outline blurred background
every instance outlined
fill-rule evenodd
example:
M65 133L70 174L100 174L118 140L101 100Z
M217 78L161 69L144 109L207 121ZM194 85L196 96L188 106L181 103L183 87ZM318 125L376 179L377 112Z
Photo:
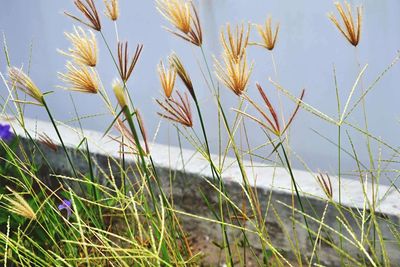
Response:
M396 0L380 0L350 1L355 5L362 5L364 13L360 45L356 49L347 42L327 17L328 12L337 13L333 1L305 0L294 1L282 0L196 0L195 4L198 8L204 35L204 49L209 62L213 66L213 56L220 57L219 31L225 24L252 23L264 24L270 14L274 22L280 22L280 30L277 43L273 53L278 71L275 75L270 52L260 47L252 46L248 47L248 60L254 60L254 68L248 88L249 96L259 99L254 82L259 82L278 107L277 89L267 80L271 78L295 95L299 95L302 88L307 89L304 101L330 116L337 119L337 104L333 71L335 67L342 108L360 70L357 61L363 66L369 64L360 84L366 89L394 59L400 46L400 2ZM64 11L79 15L71 0L15 0L11 1L1 0L0 17L0 30L6 38L12 64L29 70L30 76L43 91L56 91L46 98L57 119L76 126L72 96L85 128L104 131L112 120L99 96L65 91L56 87L63 84L57 79L57 72L65 71L66 58L58 53L57 49L67 50L70 44L64 37L64 32L70 32L77 23L64 15ZM156 10L155 1L120 0L120 18L117 23L120 41L128 41L132 54L137 43L142 43L145 47L128 85L135 103L142 113L150 137L159 143L177 145L176 130L169 122L161 121L156 112L160 110L153 99L163 97L155 66L173 51L179 55L192 78L203 109L213 152L218 153L218 130L217 110L199 68L205 69L199 49L165 31L162 26L171 26ZM387 168L397 169L396 158L391 157L398 146L399 128L400 66L395 65L379 82L366 98L369 133L389 144L391 148L372 140L372 153L375 160L379 158L393 161ZM293 156L300 156L312 171L326 171L334 174L337 170L337 127L322 120L304 110L300 110L291 128L291 139L294 167L305 169L304 164ZM109 91L112 98L111 82L118 74L101 38L97 36L100 55L98 68L104 87ZM366 139L360 132L351 127L343 127L343 147L351 153L350 136L359 159L369 167ZM95 1L100 12L105 36L116 54L116 37L113 23L105 17L103 1ZM246 121L249 140L253 148L268 141L258 125L250 121ZM221 97L232 122L235 114L230 108L238 106L238 98L228 89L221 87ZM26 115L31 118L48 120L43 108L28 105ZM361 105L348 119L352 124L364 127ZM356 168L355 159L343 153L343 169L350 172ZM294 108L294 103L283 96L283 110L288 116ZM6 73L6 59L2 52L0 58L0 72ZM273 148L269 146L256 152L260 156L267 157ZM261 41L256 31L253 27L250 41ZM6 98L7 92L5 86L0 84L1 96ZM359 98L362 87L358 87L352 103ZM186 90L181 83L177 83L177 89ZM391 172L386 178L394 179L396 175ZM184 146L190 148L190 144L184 141ZM195 115L196 130L199 123ZM253 109L248 110L253 114L257 114ZM237 137L244 133L240 130Z

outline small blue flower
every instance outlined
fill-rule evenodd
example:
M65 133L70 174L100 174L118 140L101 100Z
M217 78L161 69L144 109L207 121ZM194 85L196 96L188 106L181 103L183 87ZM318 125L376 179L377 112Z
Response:
M5 140L3 141L8 141L12 139L13 138L13 134L10 130L10 125L6 124L0 124L0 139Z
M68 219L71 215L72 214L71 201L65 199L63 200L62 201L62 205L61 203L58 207L58 209L61 211L65 209L67 212L67 217Z

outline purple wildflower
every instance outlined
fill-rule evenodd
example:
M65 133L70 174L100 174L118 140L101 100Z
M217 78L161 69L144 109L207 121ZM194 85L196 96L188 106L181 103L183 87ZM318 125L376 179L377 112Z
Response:
M5 140L3 141L8 141L12 139L13 135L13 134L10 130L10 125L6 124L0 124L0 139Z
M62 205L61 203L58 207L58 209L61 211L65 209L67 212L67 217L68 219L71 215L72 214L71 201L65 199L63 200L62 201Z

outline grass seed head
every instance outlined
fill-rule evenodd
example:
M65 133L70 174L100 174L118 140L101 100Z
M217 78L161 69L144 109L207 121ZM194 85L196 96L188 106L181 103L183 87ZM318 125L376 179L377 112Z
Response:
M19 194L8 187L6 188L10 191L12 192L13 198L8 196L4 196L4 198L8 203L6 207L9 211L16 214L26 218L28 219L35 220L37 219L36 214L31 207L27 201Z
M248 84L252 69L253 64L250 66L248 65L247 60L246 53L244 53L241 60L237 61L233 58L228 55L224 54L222 63L215 59L215 73L217 77L225 86L231 90L237 95L239 96L245 91Z
M119 15L119 5L118 0L104 0L104 2L106 9L105 13L107 17L113 21L115 21L118 19Z
M71 62L67 62L66 67L68 72L64 73L59 73L59 78L69 86L64 87L60 87L69 90L81 92L96 94L99 89L99 83L96 72L91 68L87 67L86 65L80 64L74 64Z
M190 77L186 70L181 61L177 55L173 53L169 58L170 63L172 67L173 67L184 84L195 101L196 97L193 85Z
M58 145L45 133L41 133L43 134L39 134L38 138L40 142L41 143L50 149L55 152L58 151Z
M263 101L267 110L266 111L247 95L245 93L244 97L262 116L261 120L243 111L239 110L234 110L256 122L266 130L271 133L278 137L282 136L286 131L293 121L296 116L305 93L304 88L302 91L294 111L288 120L288 122L282 128L277 115L278 113L274 106L272 104L270 100L262 87L259 83L256 83L256 86Z
M225 55L235 62L239 62L245 54L249 42L250 28L250 23L248 26L246 31L243 24L239 26L237 25L233 34L232 32L230 24L227 24L226 29L226 35L223 29L220 34L220 38L224 51Z
M146 154L150 154L150 150L149 146L147 133L142 116L138 109L136 109L136 114L138 121L140 131L142 135L145 146L145 150Z
M318 176L317 174L317 180L320 185L322 188L324 192L329 199L332 199L333 197L333 190L330 176L327 174L325 175L321 173L320 172Z
M171 98L165 98L163 102L159 100L155 100L159 105L166 113L156 113L160 115L160 116L172 121L180 124L186 127L192 127L193 123L192 114L190 104L188 97L186 93L183 96L176 90L177 98L169 97Z
M11 86L13 86L27 94L36 100L38 105L43 105L43 95L39 88L38 88L30 78L29 76L24 73L21 69L14 67L10 67L8 70L8 74L10 81Z
M355 23L352 13L352 9L349 3L345 1L344 3L344 7L338 2L335 3L335 5L343 22L344 25L342 26L332 12L328 16L333 23L343 35L352 45L356 47L360 40L362 20L362 9L360 6L356 8L357 15Z
M128 42L122 43L123 42L118 42L118 68L120 75L121 79L126 83L130 77L137 63L143 48L143 45L139 44L137 46L134 55L130 61L129 60L128 46Z
M202 31L199 18L197 11L195 7L191 1L181 0L157 0L156 3L158 11L177 29L177 31L171 30L167 28L168 31L185 40L197 46L202 46Z
M170 65L170 67L166 69L162 61L161 60L158 66L158 72L160 80L161 85L163 89L164 93L167 98L170 98L174 88L177 74L176 70L172 67Z
M91 67L95 67L97 63L98 51L96 39L94 33L90 30L86 32L80 27L74 27L74 33L65 33L65 35L72 45L72 48L69 49L68 52L61 51L59 52L63 54L72 58L75 62L86 65Z
M262 43L256 43L254 44L259 45L271 51L274 49L277 39L280 27L278 23L273 31L272 27L273 29L272 22L272 18L268 17L265 23L265 26L258 24L256 26L258 32L262 40Z
M67 12L65 12L66 15L79 22L97 31L101 31L101 24L97 9L95 5L93 0L75 0L74 3L75 5L78 9L84 16L87 20L86 21Z
M112 86L114 93L121 108L125 108L127 105L127 100L122 82L117 79L116 78L113 82Z

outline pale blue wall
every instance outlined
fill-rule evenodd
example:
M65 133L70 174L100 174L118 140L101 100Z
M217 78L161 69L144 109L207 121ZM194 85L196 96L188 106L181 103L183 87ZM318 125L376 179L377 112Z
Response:
M358 71L355 61L355 51L337 31L327 17L327 13L334 10L333 1L305 0L300 1L218 0L198 0L208 55L219 54L218 31L224 23L252 22L263 23L268 14L281 23L279 38L274 54L277 62L279 81L296 95L303 87L307 89L305 101L334 117L336 113L335 91L331 66L336 66L342 101L345 100ZM56 1L52 0L15 0L11 1L1 0L0 17L0 30L6 34L13 65L28 65L30 43L33 42L31 76L43 90L56 90L55 94L48 97L56 117L61 120L68 120L74 116L69 93L55 88L59 83L56 77L57 71L63 71L65 59L56 52L57 48L67 49L68 43L63 36L63 32L72 30L73 21L62 14L65 9L76 13L71 0ZM160 27L167 22L156 12L154 1L146 0L121 0L121 18L118 22L121 40L129 40L132 50L137 42L144 43L144 51L129 86L136 101L144 116L150 134L154 135L159 119L155 114L158 108L154 103L154 98L160 96L160 88L156 72L156 64L173 50L181 56L189 69L195 84L197 93L206 109L206 118L213 146L217 145L215 110L211 108L209 93L197 67L196 59L201 60L200 51L167 33ZM400 46L400 2L396 0L366 0L355 2L363 4L365 13L361 40L358 51L361 64L369 63L363 83L365 87L391 62ZM399 76L400 66L395 66L369 95L367 100L370 129L373 134L384 139L387 143L397 146L399 133ZM296 153L304 157L314 170L320 169L334 172L336 168L336 148L312 132L313 128L329 138L336 138L336 128L308 114L301 110L293 126L292 140ZM255 95L255 81L261 82L274 97L276 93L267 78L274 75L270 56L264 49L251 47L248 58L257 60L249 89L250 95ZM97 96L73 93L80 115L101 113L106 110ZM117 74L102 42L98 36L100 47L100 60L99 69L104 85L108 86ZM111 118L102 117L84 120L85 127L103 131ZM366 160L365 140L352 130L348 129L362 160ZM254 145L265 141L255 124L248 122L251 139ZM108 40L115 40L113 25L103 15L102 20ZM225 88L222 95L226 107L237 105L236 97ZM29 107L27 116L35 118L46 118L44 111L36 107ZM156 141L168 143L168 128L164 122ZM352 160L344 157L344 167L349 168L354 166ZM0 71L5 72L5 60L2 53L0 59ZM361 124L361 112L350 118L354 122ZM175 131L170 127L171 143L176 145ZM285 99L284 105L289 104L289 112L294 105ZM383 147L383 155L388 156L390 151ZM373 153L378 156L378 147L374 146ZM258 38L253 30L252 39ZM102 0L97 3L103 9ZM271 150L267 148L265 155ZM179 84L179 89L185 89Z

